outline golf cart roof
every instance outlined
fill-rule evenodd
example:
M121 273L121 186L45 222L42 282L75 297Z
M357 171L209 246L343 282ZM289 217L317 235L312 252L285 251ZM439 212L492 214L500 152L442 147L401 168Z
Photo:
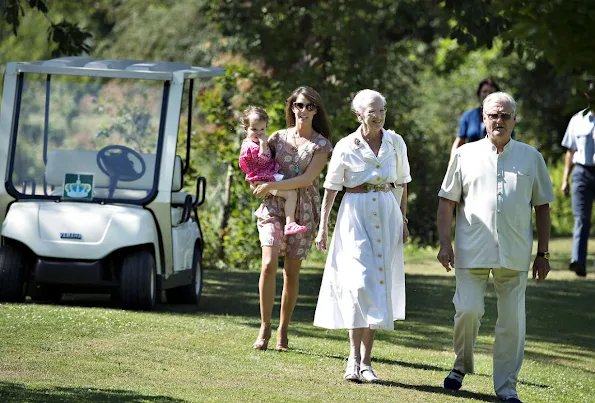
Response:
M167 80L215 77L224 75L224 69L216 67L198 67L178 62L150 62L137 60L117 59L100 59L85 57L64 57L49 60L32 62L18 62L8 63L6 67L7 73L30 73L87 76L92 76L116 78Z

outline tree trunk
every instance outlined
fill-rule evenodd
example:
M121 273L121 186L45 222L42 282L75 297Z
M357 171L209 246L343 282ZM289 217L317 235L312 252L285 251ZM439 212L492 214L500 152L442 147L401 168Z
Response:
M218 247L219 249L217 255L220 260L224 260L225 256L224 243L224 236L226 232L228 225L231 209L230 203L231 195L231 188L233 175L231 165L228 165L227 176L225 182L225 188L223 204L223 212L220 225L219 232L219 240Z

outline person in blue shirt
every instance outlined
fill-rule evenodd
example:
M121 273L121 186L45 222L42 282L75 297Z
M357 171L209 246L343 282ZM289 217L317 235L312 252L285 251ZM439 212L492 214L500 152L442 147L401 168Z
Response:
M571 260L569 269L582 277L587 276L586 265L588 246L588 242L591 226L592 207L595 200L595 83L593 79L587 79L587 90L585 94L588 101L588 107L574 115L569 123L561 145L567 148L561 191L567 196L571 193L572 209L574 220ZM571 173L572 183L570 187L568 179Z
M467 142L473 142L481 139L485 137L486 131L482 116L482 106L464 112L460 118L458 134L451 148L451 158L456 149ZM480 106L486 97L492 93L493 93L501 90L495 81L489 78L481 80L476 91Z

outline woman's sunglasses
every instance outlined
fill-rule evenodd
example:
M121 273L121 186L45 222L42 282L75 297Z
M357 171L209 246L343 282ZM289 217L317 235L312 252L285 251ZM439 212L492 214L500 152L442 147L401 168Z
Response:
M300 111L302 111L305 109L308 111L313 111L316 107L316 105L312 103L305 104L300 102L294 102L293 105L295 107Z

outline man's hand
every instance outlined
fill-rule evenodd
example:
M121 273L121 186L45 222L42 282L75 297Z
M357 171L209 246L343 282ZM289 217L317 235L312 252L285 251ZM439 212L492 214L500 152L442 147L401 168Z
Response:
M448 273L452 268L454 268L454 252L450 243L446 245L441 245L438 253L437 258Z
M533 266L532 277L534 279L541 280L545 280L550 270L549 260L539 256L535 258Z
M561 190L566 197L569 195L570 191L570 187L568 183L567 179L563 179L561 187Z

